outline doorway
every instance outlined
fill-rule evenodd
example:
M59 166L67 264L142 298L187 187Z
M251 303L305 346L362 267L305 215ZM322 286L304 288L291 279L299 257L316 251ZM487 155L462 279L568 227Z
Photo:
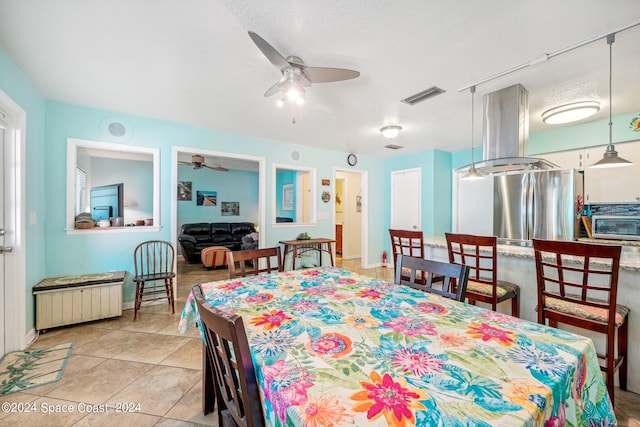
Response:
M191 188L192 198L190 202L178 197L178 185L179 177L178 168L190 168L183 163L190 161L193 155L199 155L205 157L205 163L220 169L229 169L226 173L232 171L257 172L258 176L257 200L256 217L257 215L258 243L259 247L265 247L267 227L262 226L265 222L266 166L266 159L262 157L199 149L192 147L180 147L174 146L172 165L173 170L171 211L172 237L172 242L177 251L179 251L178 235L180 228L178 210L178 203L188 203L195 204L197 190L211 190L216 192L216 206L195 206L195 211L200 210L209 211L214 208L220 211L223 202L228 203L236 203L238 199L229 200L225 198L221 199L222 195L220 188L214 188L216 184L211 184L206 188ZM239 202L237 211L241 216L247 213L247 206ZM181 222L215 222L217 220L203 221L199 219L191 221L188 216L180 219ZM236 212L234 211L232 216L223 216L230 222L234 222ZM205 170L199 170L195 172L208 172ZM177 284L174 291L177 292Z
M23 243L25 239L25 226L22 218L25 218L24 187L24 155L26 127L26 113L2 91L0 91L0 198L2 205L0 212L0 307L3 311L0 315L0 354L23 349L27 343L26 324L26 273ZM35 223L35 214L32 214L32 222Z
M334 200L335 204L334 215L334 221L338 254L344 259L361 259L361 268L368 268L368 244L367 235L368 213L366 196L368 192L367 186L368 182L366 171L359 171L340 169L334 169Z

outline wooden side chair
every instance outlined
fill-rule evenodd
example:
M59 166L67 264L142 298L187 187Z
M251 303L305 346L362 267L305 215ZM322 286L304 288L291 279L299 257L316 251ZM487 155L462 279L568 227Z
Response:
M511 299L511 315L519 318L519 301L520 289L518 285L497 279L497 238L493 236L480 236L464 234L445 233L449 258L450 263L467 265L470 270L466 297L471 305L478 301L490 304L492 310L496 311L497 304Z
M206 343L206 359L208 364L207 371L213 373L213 382L217 401L218 425L228 427L264 427L264 417L256 379L254 367L242 318L236 315L229 316L207 303L204 296L200 285L195 285L192 290L204 332Z
M617 303L617 292L619 263L622 247L562 241L550 241L533 239L533 245L536 265L538 298L538 323L543 324L548 320L549 326L555 327L561 323L604 334L606 335L606 354L597 354L605 362L601 369L605 374L610 400L614 403L614 375L619 369L619 382L621 390L627 390L627 372L628 318L629 308ZM615 351L616 331L617 333L617 357Z
M389 229L392 247L394 267L398 266L398 254L424 259L424 244L422 231L406 230ZM402 272L402 280L409 280L409 274ZM437 282L442 280L442 276L437 275L432 279ZM426 279L422 274L418 280L424 282Z
M227 253L227 263L230 279L238 277L242 277L275 271L284 271L280 247L272 247L259 249L234 251ZM264 262L264 267L259 266L261 261Z
M142 302L158 300L166 298L170 306L173 314L175 312L173 286L173 280L176 274L174 270L175 262L175 252L173 247L169 242L158 240L153 240L140 243L134 251L134 263L135 273L133 280L136 286L134 306L134 322L137 318Z
M400 254L397 258L397 263L395 273L395 283L409 286L415 289L437 294L452 299L459 301L464 301L466 293L469 271L469 267L465 265L447 263L419 258ZM403 279L403 273L406 274L408 270L409 279ZM433 281L435 275L443 278L441 280ZM420 281L419 277L426 277Z

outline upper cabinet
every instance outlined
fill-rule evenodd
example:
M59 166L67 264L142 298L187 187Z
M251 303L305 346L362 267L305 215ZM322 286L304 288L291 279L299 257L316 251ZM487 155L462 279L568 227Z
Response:
M640 203L640 187L638 183L640 179L640 140L636 142L615 144L615 149L621 157L634 163L630 166L615 168L589 168L588 166L602 158L605 147L592 148L585 150L588 157L584 172L585 204L610 203Z
M589 166L601 159L607 146L599 146L582 149L542 154L537 155L563 168L573 168L584 171L584 196L586 204L613 203L640 203L640 188L637 184L640 180L640 141L614 144L620 156L635 163L631 166L619 168L590 168Z
M572 150L548 153L536 155L535 157L543 158L557 165L561 168L566 168L567 169L571 168L580 170L584 170L584 148L579 150Z

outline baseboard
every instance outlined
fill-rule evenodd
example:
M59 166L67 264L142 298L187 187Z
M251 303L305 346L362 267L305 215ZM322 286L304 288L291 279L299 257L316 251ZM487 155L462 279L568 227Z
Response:
M23 349L22 350L26 349L27 348L35 341L38 335L37 334L35 328L31 328L33 329L29 330L25 337L25 341L24 342L26 343Z

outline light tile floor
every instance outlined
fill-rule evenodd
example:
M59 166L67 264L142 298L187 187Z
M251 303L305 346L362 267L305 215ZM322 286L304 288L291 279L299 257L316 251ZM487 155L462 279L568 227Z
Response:
M200 264L189 265L180 259L178 263L178 298L176 302L176 314L171 314L166 305L143 306L137 321L133 322L133 310L124 311L122 318L53 329L39 336L32 348L73 340L76 344L60 381L0 398L0 402L30 403L29 408L36 408L33 412L9 413L0 411L0 426L119 426L123 425L150 426L192 426L199 425L218 426L215 413L204 416L201 410L201 383L202 345L196 328L192 328L184 335L177 331L181 311L192 284L226 278L227 270L204 270ZM640 395L616 390L616 412L620 426L640 426ZM393 280L393 269L380 268L364 270L360 268L360 260L343 260L339 257L336 264L346 269L389 280ZM131 403L133 412L116 412L115 407ZM72 412L56 412L71 404ZM108 412L99 412L105 404ZM48 407L52 413L44 413Z

